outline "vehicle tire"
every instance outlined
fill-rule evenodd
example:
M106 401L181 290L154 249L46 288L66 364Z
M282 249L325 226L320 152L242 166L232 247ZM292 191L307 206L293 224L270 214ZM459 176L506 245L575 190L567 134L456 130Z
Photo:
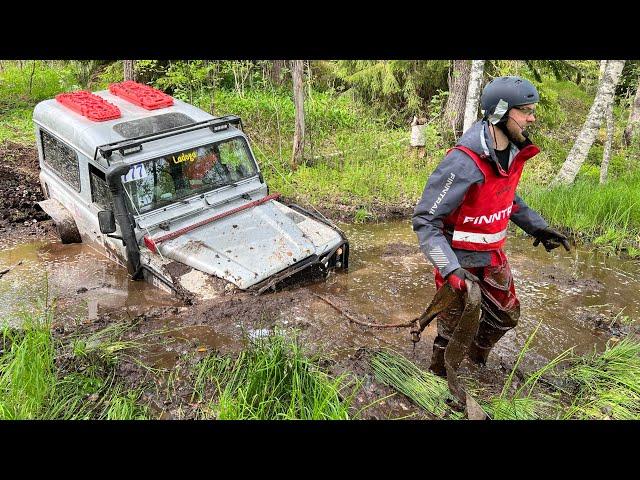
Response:
M79 243L83 243L79 232L75 224L70 225L65 222L60 223L56 222L55 224L57 233L61 240L62 244Z

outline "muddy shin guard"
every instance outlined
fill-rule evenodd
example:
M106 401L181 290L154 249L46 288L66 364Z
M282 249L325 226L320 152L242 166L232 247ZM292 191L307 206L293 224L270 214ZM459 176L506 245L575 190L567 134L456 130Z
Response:
M444 352L444 358L448 384L450 392L454 395L458 402L458 407L466 407L466 393L457 376L457 371L461 362L467 354L469 349L478 330L481 304L481 294L479 285L475 282L466 280L467 288L464 310Z
M448 341L439 336L434 340L432 355L430 364L429 369L432 373L441 377L446 377L446 370L444 362L444 354Z
M520 314L520 305L509 311L502 311L490 304L484 306L480 323L474 342L469 351L469 357L473 362L481 364L486 364L490 351L494 346L508 331L517 326L518 321Z
M444 352L453 334L463 312L463 296L462 292L455 292L448 284L443 286L440 290L450 298L447 307L437 315L437 330L438 334L434 340L430 369L434 374L444 377L446 376L446 371L444 363Z

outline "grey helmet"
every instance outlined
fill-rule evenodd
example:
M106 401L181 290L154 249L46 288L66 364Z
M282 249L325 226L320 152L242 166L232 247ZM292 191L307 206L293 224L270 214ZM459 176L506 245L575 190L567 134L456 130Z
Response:
M481 98L481 107L483 111L484 118L489 120L493 124L506 120L506 113L511 107L539 102L539 95L537 90L531 82L523 78L516 76L504 76L495 78L484 87Z

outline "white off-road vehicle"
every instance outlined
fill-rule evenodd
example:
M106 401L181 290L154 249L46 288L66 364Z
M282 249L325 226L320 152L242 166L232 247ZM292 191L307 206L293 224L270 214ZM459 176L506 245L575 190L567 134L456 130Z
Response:
M98 246L111 258L127 268L133 279L144 279L166 290L193 292L206 299L230 289L250 289L260 293L299 273L312 271L326 274L331 268L348 268L349 244L342 231L324 217L295 205L287 206L277 201L278 194L270 194L243 129L241 119L236 116L214 117L202 110L146 85L128 81L110 85L108 90L91 93L83 91L61 94L36 106L33 115L41 171L40 180L46 199L38 205L53 218L63 243L86 241Z

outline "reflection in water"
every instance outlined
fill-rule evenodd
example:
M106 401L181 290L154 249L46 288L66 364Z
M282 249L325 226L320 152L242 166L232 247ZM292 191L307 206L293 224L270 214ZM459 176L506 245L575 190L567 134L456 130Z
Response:
M34 307L34 303L48 299L56 302L59 321L76 321L95 320L103 311L120 311L134 315L139 313L149 306L176 304L174 298L144 282L137 282L130 280L126 269L119 266L100 254L87 244L74 244L64 245L58 242L36 242L17 246L0 253L0 266L10 266L22 261L17 267L0 279L0 318L11 324L19 324L21 311L31 311Z

